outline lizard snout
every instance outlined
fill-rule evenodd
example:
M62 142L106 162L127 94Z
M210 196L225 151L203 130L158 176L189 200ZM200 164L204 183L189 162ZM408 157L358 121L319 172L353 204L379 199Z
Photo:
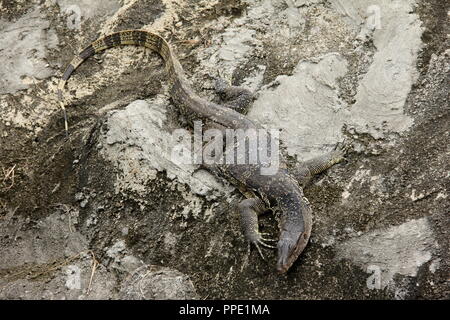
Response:
M289 269L293 262L290 258L295 248L295 242L293 239L289 238L284 238L286 239L280 239L277 246L278 248L278 254L277 269L279 273L285 273Z

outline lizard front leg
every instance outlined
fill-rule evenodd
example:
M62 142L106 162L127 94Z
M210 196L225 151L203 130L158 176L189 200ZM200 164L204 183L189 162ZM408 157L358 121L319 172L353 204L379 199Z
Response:
M316 157L307 161L301 163L289 169L289 173L297 180L302 187L306 186L311 180L314 176L326 170L336 164L344 160L346 154L350 147L347 143L340 143L336 145L334 150L321 156Z
M257 249L263 260L265 260L264 256L261 250L260 245L268 248L275 249L276 247L269 244L266 242L276 242L277 240L272 239L264 238L267 234L259 232L258 220L258 216L267 210L267 209L262 200L258 198L251 198L243 200L239 203L238 207L238 211L240 215L241 230L244 235L249 242L255 245Z
M225 102L223 105L243 114L246 114L249 106L252 101L254 96L252 92L245 88L237 86L231 86L228 82L221 78L216 78L215 81L214 88L216 92L221 98Z

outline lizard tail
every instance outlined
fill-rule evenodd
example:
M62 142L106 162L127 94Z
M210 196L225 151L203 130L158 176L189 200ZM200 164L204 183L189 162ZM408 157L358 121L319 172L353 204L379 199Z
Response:
M93 42L73 58L65 70L62 77L59 82L57 91L59 103L63 113L64 117L66 136L68 133L68 123L67 114L63 100L63 91L66 83L74 71L87 59L95 54L110 48L125 45L133 45L146 47L156 52L162 57L165 62L167 72L169 76L169 81L173 83L176 79L176 73L183 72L179 63L172 54L171 49L165 39L158 35L144 30L125 30L120 32L112 33Z

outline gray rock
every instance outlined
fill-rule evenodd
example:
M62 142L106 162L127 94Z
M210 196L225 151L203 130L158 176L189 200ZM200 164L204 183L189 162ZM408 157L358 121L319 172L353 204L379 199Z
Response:
M397 288L394 282L394 276L398 274L411 277L415 277L420 267L425 263L431 260L433 253L436 249L432 231L426 218L416 220L412 220L401 225L392 227L385 230L376 230L352 239L338 245L337 250L338 254L337 259L349 259L370 273L370 271L379 270L379 287L375 289L383 289L388 286L395 291Z
M58 37L54 29L49 26L51 25L39 8L32 9L13 23L0 19L0 32L2 39L0 43L0 94L13 93L19 90L25 89L32 85L34 79L43 79L52 75L53 71L49 66L46 60L48 57L49 50L56 48L59 42Z
M176 270L168 268L157 268L154 266L143 266L133 272L122 285L119 294L119 299L134 300L174 300L199 299L194 286L189 277Z

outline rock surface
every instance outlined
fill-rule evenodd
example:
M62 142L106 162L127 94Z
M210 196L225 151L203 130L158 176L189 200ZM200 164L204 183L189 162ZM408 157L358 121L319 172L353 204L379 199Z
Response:
M21 1L0 3L0 279L0 298L7 299L326 299L330 298L361 299L448 299L449 248L448 151L450 53L447 45L449 3L442 0L329 0L219 0ZM255 250L248 252L234 208L242 196L227 182L173 155L174 131L188 128L167 94L163 64L156 55L135 47L114 48L85 62L70 79L65 96L69 113L70 135L66 138L56 96L57 81L75 53L101 35L132 27L160 32L171 43L197 92L208 99L217 100L211 89L216 75L252 89L257 95L248 115L268 128L281 129L281 143L290 162L302 161L330 150L338 142L348 138L355 148L345 161L316 178L305 192L314 209L314 226L310 244L286 276L280 276L274 271L275 253L267 252L268 262L262 261ZM277 223L271 215L263 216L260 228L277 236Z

